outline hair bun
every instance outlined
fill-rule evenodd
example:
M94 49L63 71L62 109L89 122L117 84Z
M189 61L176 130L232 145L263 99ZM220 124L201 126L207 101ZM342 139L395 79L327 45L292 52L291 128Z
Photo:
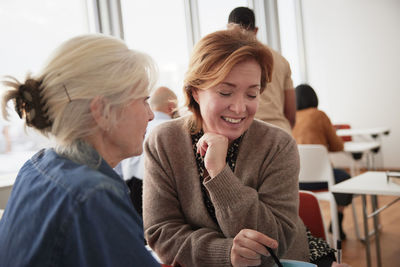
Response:
M21 84L18 88L18 92L16 96L16 103L15 108L20 118L25 117L26 123L29 126L33 126L38 129L43 129L51 126L52 125L47 114L47 110L48 109L44 110L44 101L42 101L40 91L41 91L40 87L43 81L37 81L33 79L27 79L24 84Z

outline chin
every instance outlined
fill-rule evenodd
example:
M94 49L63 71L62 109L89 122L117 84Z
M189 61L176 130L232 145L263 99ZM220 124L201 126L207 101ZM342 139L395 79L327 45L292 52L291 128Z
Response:
M244 133L243 132L239 133L232 133L222 134L230 140L228 141L233 141L238 138Z
M141 145L140 147L136 147L132 148L129 152L129 154L128 158L130 157L137 156L141 155L143 152L143 148Z
M143 153L143 149L141 148L137 150L136 149L134 155L132 156L138 156L142 154Z
M227 127L221 127L219 132L220 134L225 136L226 137L231 141L232 141L240 137L249 127L249 125L245 124L247 125L239 125Z

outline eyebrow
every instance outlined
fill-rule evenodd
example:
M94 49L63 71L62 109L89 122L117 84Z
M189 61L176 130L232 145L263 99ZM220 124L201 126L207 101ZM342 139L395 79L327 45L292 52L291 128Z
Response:
M232 87L234 87L235 89L236 85L228 82L221 82L221 84L226 85ZM251 85L247 88L249 89L254 88L260 89L258 88L262 86L260 84L256 84L255 85Z

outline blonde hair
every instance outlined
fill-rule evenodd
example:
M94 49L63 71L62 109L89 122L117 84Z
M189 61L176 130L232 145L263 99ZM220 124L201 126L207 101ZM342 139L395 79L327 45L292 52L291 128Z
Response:
M29 75L23 84L11 77L3 82L6 86L13 88L5 93L3 100L3 115L6 119L8 115L6 108L7 102L13 100L20 117L25 119L26 125L38 129L44 136L53 135L60 150L70 150L72 145L78 141L92 135L98 128L91 115L90 104L95 97L101 97L104 101L104 115L109 117L116 123L118 119L117 112L132 100L149 95L155 81L156 67L150 57L140 52L128 49L124 42L116 38L99 34L89 34L73 38L65 42L54 52L41 72L33 79Z
M261 87L260 93L262 93L266 87L267 83L271 81L273 62L272 54L267 47L257 40L254 34L243 29L239 25L234 25L228 29L215 32L207 35L200 40L194 47L189 64L189 67L184 80L184 86L185 104L192 113L187 122L187 126L193 134L197 133L202 128L202 120L198 103L194 99L192 93L195 89L205 90L218 84L223 81L235 65L249 59L253 59L261 66L261 79L260 83Z

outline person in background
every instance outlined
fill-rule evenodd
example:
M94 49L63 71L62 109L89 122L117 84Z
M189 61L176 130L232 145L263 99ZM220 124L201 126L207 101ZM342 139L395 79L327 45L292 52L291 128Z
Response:
M318 109L318 98L313 88L307 84L302 84L296 87L297 110L297 121L293 131L293 136L298 144L319 144L323 145L331 152L342 151L344 147L342 139L336 135L336 132L328 116L322 111ZM334 193L338 208L338 215L340 236L342 240L346 240L346 235L343 230L343 215L344 207L352 203L352 194ZM326 189L328 185L325 181L318 183L300 183L300 189L305 190L315 190ZM335 181L337 183L341 182L350 178L350 176L346 171L337 168L333 168Z
M0 153L7 153L11 152L12 145L11 144L11 140L9 132L9 126L1 117L0 120L0 134L1 132L0 139Z
M272 74L271 81L267 86L267 88L261 96L258 110L254 118L256 118L280 127L289 133L294 126L296 121L296 104L294 88L291 76L291 71L290 66L286 59L278 52L268 47L273 56L274 66L274 70ZM243 28L255 35L257 34L258 29L255 25L255 16L253 10L246 7L237 7L229 13L228 23L238 24Z
M120 164L121 171L124 179L128 186L131 192L130 195L132 202L139 215L142 215L142 200L144 164L144 156L143 152L140 156L136 156L123 160ZM177 106L177 96L173 91L166 87L163 86L156 89L149 99L149 103L151 108L154 113L154 118L148 125L146 133L147 135L156 126L175 117Z
M29 77L22 83L11 77L3 82L9 89L3 97L3 115L7 117L7 102L12 101L19 116L31 127L45 135L55 137L56 147L41 150L25 163L18 174L0 224L0 266L160 266L144 246L142 223L130 200L128 187L112 169L122 159L141 154L147 124L154 116L147 102L149 92L154 82L154 62L146 55L130 49L119 39L102 35L82 35L66 41L57 49L39 74Z
M273 260L264 246L273 248L279 257L308 261L309 253L305 227L298 215L298 184L299 162L295 140L282 129L254 119L261 95L271 80L273 61L271 52L250 33L236 25L226 30L214 32L202 38L194 47L184 82L186 105L192 114L162 124L152 130L145 142L145 167L143 195L143 216L146 241L164 263L176 266L273 266Z

